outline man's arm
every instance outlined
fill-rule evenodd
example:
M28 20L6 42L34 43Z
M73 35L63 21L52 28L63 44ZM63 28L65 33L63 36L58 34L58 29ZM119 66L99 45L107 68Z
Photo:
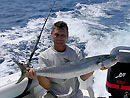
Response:
M88 79L92 74L93 76L94 71L89 73L88 73L80 76L80 78L84 81ZM103 63L102 66L100 69L101 70L105 70L111 68L109 67L104 67Z
M80 78L84 81L88 79L89 77L93 75L94 71L89 73L88 73L80 76Z
M32 68L26 68L26 76L31 79L37 78L39 83L44 89L48 90L51 86L49 78L40 76L37 76L35 70Z
M39 82L39 83L44 89L49 90L49 89L51 86L49 78L41 76L37 76L37 78Z

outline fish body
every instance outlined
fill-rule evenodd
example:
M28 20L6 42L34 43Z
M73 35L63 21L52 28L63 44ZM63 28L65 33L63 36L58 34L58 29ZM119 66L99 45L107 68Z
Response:
M110 67L114 65L119 61L117 60L115 55L99 55L97 56L96 56L85 58L76 62L69 62L64 65L57 65L53 67L40 68L40 67L34 69L36 72L36 74L41 76L54 78L61 79L68 79L76 77L79 77L81 75L86 74L99 69L103 66L106 67ZM17 83L21 82L26 76L25 73L26 75L26 69L23 64L20 63L16 61L15 62L19 67L21 69L21 73L22 73L20 78Z
M106 67L110 67L116 64L117 62L117 60L116 60L114 55L98 55L100 56L95 56L86 58L76 62L72 62L66 63L67 64L60 66L62 65L53 66L55 67L39 68L35 69L36 73L36 74L41 76L54 78L61 79L68 79L76 77L79 77L81 75L97 70L101 68L103 64Z

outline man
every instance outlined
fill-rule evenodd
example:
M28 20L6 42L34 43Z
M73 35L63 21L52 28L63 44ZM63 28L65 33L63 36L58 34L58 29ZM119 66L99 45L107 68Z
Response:
M81 59L80 51L73 49L70 47L66 45L66 41L69 35L68 28L67 24L66 23L62 21L57 21L59 22L54 23L51 33L51 37L53 38L54 45L40 54L39 59L39 63L40 67L50 67L58 65L64 66L64 64L70 61L73 62L73 61L77 61ZM48 90L48 93L43 97L46 98L83 98L83 95L79 88L79 82L77 77L69 79L57 79L45 77L39 76L37 76L34 69L32 68L27 68L27 74L26 72L27 77L32 78L30 79L37 78L39 82L39 83L44 89ZM93 72L91 73L80 76L82 80L85 80L93 74Z

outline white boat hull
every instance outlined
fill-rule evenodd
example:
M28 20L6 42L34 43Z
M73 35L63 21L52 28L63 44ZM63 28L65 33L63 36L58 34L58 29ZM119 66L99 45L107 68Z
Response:
M17 84L15 83L17 82L19 78L21 73L14 73L16 74L8 75L10 76L0 78L0 98L14 98L22 94L27 86L28 82L28 79L26 78L21 82ZM25 96L24 98L37 98L46 91L39 85L38 84L38 83L36 79L34 79L30 88L29 89L30 93Z

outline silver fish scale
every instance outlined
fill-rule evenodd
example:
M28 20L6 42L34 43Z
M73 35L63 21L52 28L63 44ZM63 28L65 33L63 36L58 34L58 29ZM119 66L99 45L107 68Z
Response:
M63 66L59 66L44 68L40 69L36 71L37 74L42 76L54 78L65 79L67 79L80 76L81 75L94 71L101 68L103 62L104 64L104 65L108 67L113 65L118 61L115 61L115 57L111 55L100 55L98 56L97 56L86 58L74 63L75 62L72 62L68 63ZM107 65L110 64L112 65Z

